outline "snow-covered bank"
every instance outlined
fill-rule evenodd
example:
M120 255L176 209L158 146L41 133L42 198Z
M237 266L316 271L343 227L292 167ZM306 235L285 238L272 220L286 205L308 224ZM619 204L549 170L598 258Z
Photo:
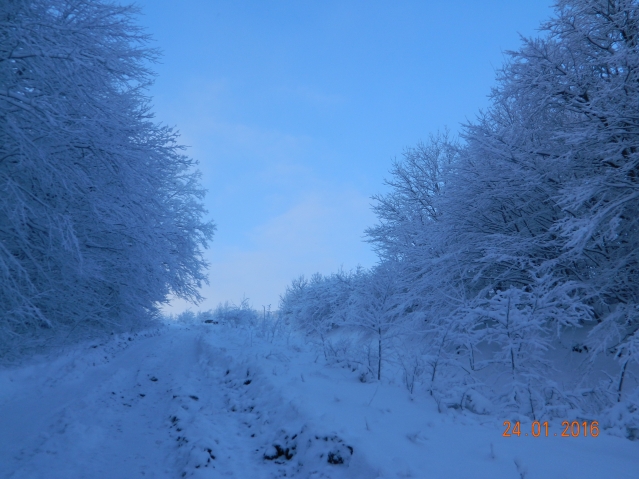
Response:
M313 351L285 341L261 342L240 330L220 325L206 324L187 326L174 325L128 338L123 336L104 344L86 344L59 357L0 371L0 477L21 478L237 477L250 479L282 477L317 478L567 478L635 478L639 469L639 444L603 433L596 437L554 437L553 432L562 432L559 422L550 424L551 437L502 437L504 419L451 411L441 414L433 400L427 397L410 398L406 390L392 384L361 383L351 370L327 367ZM522 423L523 434L531 427Z

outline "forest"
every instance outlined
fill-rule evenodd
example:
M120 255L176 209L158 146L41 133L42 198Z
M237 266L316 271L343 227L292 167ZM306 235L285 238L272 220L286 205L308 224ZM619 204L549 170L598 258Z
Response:
M375 267L294 280L281 297L280 314L314 340L329 361L359 370L362 382L388 377L401 378L408 389L422 388L435 398L441 408L467 409L476 412L507 411L535 419L565 417L572 412L588 417L606 415L610 424L624 424L630 437L639 438L639 391L637 379L639 348L639 10L635 1L562 0L556 4L556 15L543 26L539 38L523 38L520 50L510 51L490 95L490 107L465 124L458 138L445 131L432 134L428 140L405 150L402 159L393 163L386 185L389 192L373 197L377 223L365 231L380 260Z
M16 477L44 477L51 471L66 471L64 477L130 477L134 466L154 477L207 477L205 470L236 477L422 477L428 466L436 469L429 477L467 477L478 469L488 477L528 477L527 466L543 477L597 474L588 464L593 431L610 431L597 445L608 470L636 473L636 442L639 438L639 4L637 0L556 0L554 15L535 38L524 38L498 71L488 106L454 134L444 128L406 150L391 166L382 192L372 198L376 221L364 233L378 258L374 267L297 277L282 292L278 311L254 311L248 301L166 319L163 307L178 298L198 303L209 273L206 252L217 230L205 207L201 173L174 129L155 120L149 92L160 54L136 19L141 9L101 0L8 0L0 2L0 399L0 472ZM564 421L591 425L558 447L550 438L538 450L498 432L503 420L525 425Z
M170 295L197 300L201 284L206 280L206 263L201 251L213 237L215 225L204 220L203 196L195 161L184 154L175 131L154 121L147 90L154 77L151 68L159 53L147 45L150 39L134 21L137 8L96 1L14 0L0 4L0 353L14 357L61 338L83 338L142 327L159 313L159 306L166 303Z

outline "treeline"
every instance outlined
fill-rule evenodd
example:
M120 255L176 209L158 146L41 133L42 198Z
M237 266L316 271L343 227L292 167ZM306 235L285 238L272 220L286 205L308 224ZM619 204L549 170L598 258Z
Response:
M347 340L351 346L340 353L344 361L365 364L370 376L383 377L385 363L392 375L410 375L444 405L487 411L490 405L537 419L613 411L631 434L639 433L639 393L637 379L639 350L639 4L632 0L559 0L554 18L542 26L543 37L524 40L499 72L489 108L464 127L458 140L441 133L404 152L403 159L394 163L387 182L391 192L374 197L378 223L365 233L379 256L379 265L370 270L295 280L282 297L280 313L328 346Z
M273 343L276 339L289 341L293 329L281 317L278 311L272 311L270 307L264 307L262 311L255 310L250 304L249 299L245 297L240 301L239 305L228 301L219 304L215 309L195 312L188 309L176 315L172 314L164 315L164 320L191 325L200 325L204 324L217 325L243 331L246 335L247 343L251 345L254 340Z
M134 327L155 314L170 293L187 299L199 299L198 288L206 278L202 249L213 236L214 224L203 220L202 191L194 160L184 155L176 132L154 121L146 91L154 76L149 66L158 59L158 52L146 46L150 38L134 23L136 8L95 0L12 0L0 2L0 355L52 338L113 331Z

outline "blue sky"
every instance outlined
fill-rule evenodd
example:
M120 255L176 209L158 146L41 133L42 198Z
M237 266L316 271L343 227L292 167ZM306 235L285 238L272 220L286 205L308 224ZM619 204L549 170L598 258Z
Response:
M157 120L178 128L191 156L198 159L208 193L205 202L219 229L208 253L210 284L201 291L207 299L199 306L207 310L226 300L238 303L245 295L257 309L270 304L276 310L279 296L293 277L375 264L376 258L362 238L364 229L376 221L370 210L371 195L381 191L393 158L400 157L403 150L446 126L453 132L487 106L496 71L504 61L503 50L518 49L520 35L535 36L540 23L552 15L550 0L384 1L276 1L138 0L143 13L139 20L154 39L153 45L163 51L162 62L154 67L159 76L150 91ZM187 306L176 300L169 310L178 312Z

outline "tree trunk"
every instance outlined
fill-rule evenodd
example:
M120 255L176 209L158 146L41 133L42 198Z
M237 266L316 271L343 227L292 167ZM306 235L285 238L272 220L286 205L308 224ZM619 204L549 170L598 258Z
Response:
M618 397L616 401L621 402L623 384L625 376L627 365L629 361L627 359L623 366L620 377L618 388Z
M379 328L378 331L378 380L381 380L381 373L382 353L382 337L381 328Z

